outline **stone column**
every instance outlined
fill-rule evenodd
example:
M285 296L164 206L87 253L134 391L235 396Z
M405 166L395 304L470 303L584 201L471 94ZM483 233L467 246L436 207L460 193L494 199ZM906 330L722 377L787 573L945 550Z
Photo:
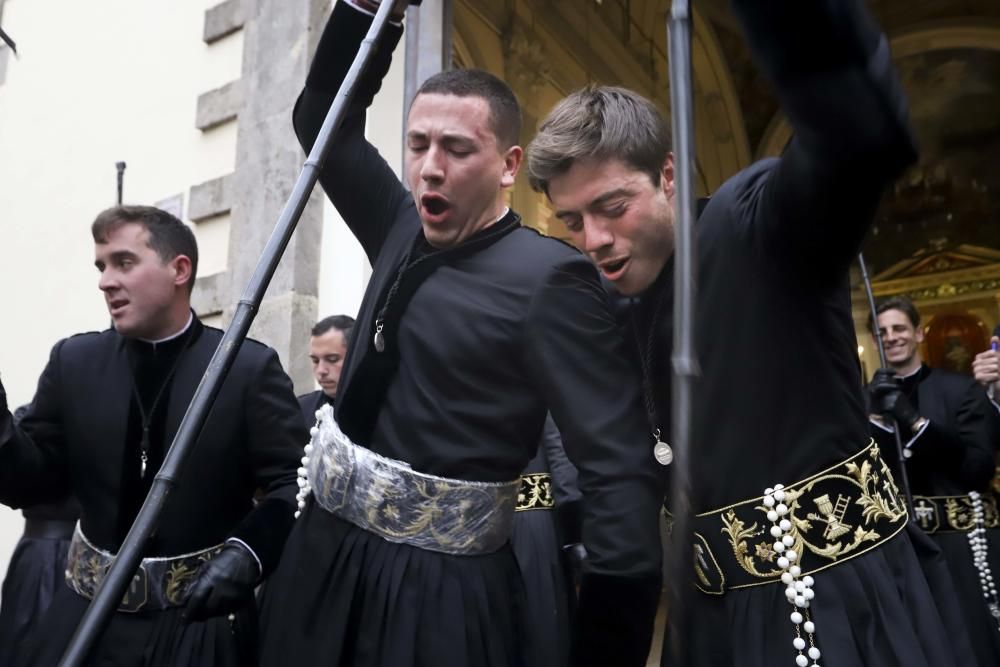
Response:
M227 302L224 319L230 321L233 310L247 284L305 160L292 129L292 107L304 81L329 9L329 0L242 0L244 49L241 84L243 104L239 114L236 166L231 185L232 197ZM316 187L270 285L250 333L275 348L299 393L312 389L313 382L308 355L309 331L317 316L320 235L322 227L322 190Z

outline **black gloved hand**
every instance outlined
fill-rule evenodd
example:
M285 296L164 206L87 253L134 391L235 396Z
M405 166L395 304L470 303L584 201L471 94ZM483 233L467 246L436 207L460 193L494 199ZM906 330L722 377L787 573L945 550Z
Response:
M869 388L873 409L886 418L891 419L902 426L911 430L914 424L919 420L920 416L902 391L901 385L894 371L889 368L879 368L875 373Z
M219 554L206 563L201 569L190 589L183 616L186 621L199 621L239 610L253 599L255 587L260 576L260 571L256 560L247 548L238 543L232 542L226 545Z
M574 586L579 586L582 578L583 566L587 558L587 553L586 549L582 543L578 542L564 545L563 544L562 549Z

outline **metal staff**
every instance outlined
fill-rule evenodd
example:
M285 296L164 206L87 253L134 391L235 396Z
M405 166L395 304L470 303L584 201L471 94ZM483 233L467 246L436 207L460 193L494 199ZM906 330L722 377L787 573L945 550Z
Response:
M83 664L119 603L140 562L142 547L156 526L159 515L171 491L177 484L177 478L253 320L264 294L314 186L334 134L343 119L357 83L366 68L387 23L394 2L382 2L326 118L251 278L238 304L231 323L225 332L194 395L149 492L117 556L84 615L59 664L63 667L74 667Z
M17 55L16 44L10 36L0 27L0 40L7 44L16 57Z
M858 257L862 278L872 317L872 334L876 342L880 360L881 367L886 369L887 365L884 347L879 330L877 319L878 315L872 287L863 254L859 252ZM894 425L894 432L900 471L900 482L903 489L910 520L915 520L914 504L905 464L904 450L900 433L900 425L897 421Z
M117 172L117 204L121 205L123 201L123 178L126 165L125 161L119 161L115 164Z
M681 663L683 659L684 617L685 600L691 587L687 585L691 557L689 540L690 494L691 419L694 379L701 374L695 351L695 253L693 231L695 212L694 180L695 158L693 99L691 73L690 0L673 0L668 24L669 66L673 142L676 157L674 163L675 193L674 305L672 439L675 454L671 472L672 485L671 510L674 516L670 554L668 611L670 648Z

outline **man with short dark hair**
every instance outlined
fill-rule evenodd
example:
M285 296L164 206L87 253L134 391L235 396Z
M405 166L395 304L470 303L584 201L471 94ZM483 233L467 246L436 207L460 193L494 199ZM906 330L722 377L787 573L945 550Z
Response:
M60 498L71 492L81 504L81 519L70 545L65 580L46 616L34 627L18 664L54 665L62 653L140 509L223 332L202 325L189 307L197 263L197 246L192 231L169 213L145 206L118 206L99 214L92 227L96 267L113 326L106 331L78 334L55 344L30 407L19 424L13 422L0 384L0 502L19 508ZM306 434L288 376L282 370L275 351L251 339L243 342L189 458L186 473L168 500L156 530L143 547L143 562L90 658L97 664L240 666L254 663L256 630L255 586L274 569L294 517L295 469Z
M316 382L320 385L320 389L303 395L298 398L305 423L310 427L316 422L316 411L325 404L333 405L335 399L345 357L351 341L351 334L355 319L347 315L333 315L316 322L311 331L309 354Z
M947 563L978 664L1000 664L1000 601L997 597L994 576L1000 578L1000 517L990 483L994 474L998 442L997 417L982 387L968 376L928 367L922 360L919 346L924 337L918 310L905 295L887 298L877 305L877 328L884 348L888 368L878 370L869 388L872 406L872 434L886 452L896 448L893 430L898 427L901 431L906 469L914 499L916 522L940 548Z
M781 664L886 667L961 664L952 648L965 645L961 633L948 637L910 538L926 538L907 522L906 507L892 479L885 452L870 444L850 308L848 271L885 188L916 157L902 93L892 67L888 46L860 0L735 0L732 5L756 60L772 83L796 134L781 158L759 161L727 180L707 203L696 225L698 304L693 314L700 375L692 402L691 534L673 538L692 540L693 571L680 572L683 607L668 610L683 632L683 654L666 642L664 665L770 667ZM601 87L572 94L548 115L528 150L532 185L546 193L577 246L584 249L618 291L637 298L630 325L645 382L649 444L670 433L673 270L674 165L666 122L650 102L629 91ZM699 591L687 594L687 578Z
M657 518L663 475L645 441L640 399L624 343L594 267L572 247L523 227L504 201L521 163L519 104L507 85L488 73L474 70L444 72L428 79L416 94L407 117L405 172L409 193L364 135L365 112L388 69L402 26L390 25L356 92L319 179L374 266L332 410L325 406L308 454L300 515L263 603L263 664L313 664L350 667L509 667L526 664L522 581L509 543L521 472L535 455L549 409L578 472L583 501L583 541L589 553L580 591L574 664L643 666L648 655L661 575ZM304 147L310 149L371 21L356 1L336 3L295 110L295 128Z

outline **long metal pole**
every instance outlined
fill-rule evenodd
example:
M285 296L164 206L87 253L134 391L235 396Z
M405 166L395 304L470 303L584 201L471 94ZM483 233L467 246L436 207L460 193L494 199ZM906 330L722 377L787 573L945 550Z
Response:
M872 321L872 334L875 339L882 369L888 367L883 343L879 331L877 310L872 287L863 254L859 253L858 258L862 279L870 309ZM900 483L903 489L911 522L915 520L914 504L905 463L904 449L900 432L900 425L897 421L894 425L894 433L899 463Z
M670 549L668 591L669 650L673 651L677 664L684 664L684 643L685 601L691 589L691 543L689 539L690 495L691 421L694 381L700 374L695 348L695 285L696 257L694 243L695 196L694 192L695 150L691 53L690 0L673 0L668 25L669 66L673 140L675 156L674 167L675 198L674 301L672 440L674 459L670 472L672 485L671 509L674 519Z
M118 554L85 613L59 664L63 667L74 667L83 664L113 614L141 560L143 545L156 526L160 513L177 481L188 454L202 428L213 403L245 337L316 181L333 136L341 123L360 77L366 68L387 23L394 2L382 2L371 26L326 117L313 147L248 284L238 304L232 321L223 336L194 395L149 492Z

